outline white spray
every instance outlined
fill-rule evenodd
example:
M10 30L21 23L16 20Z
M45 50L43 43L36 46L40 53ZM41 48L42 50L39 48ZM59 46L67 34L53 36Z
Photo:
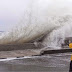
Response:
M66 37L72 37L72 17L70 16L66 16L64 17L65 16L61 17L57 20L60 22L64 24L65 24L65 25L58 28L54 30L46 36L46 37L43 42L44 47L45 46L49 46L54 48L58 47L57 48L61 47L61 44L63 44Z
M67 5L68 1L69 0L66 0L66 4L64 1L65 0L54 0L56 1L52 0L28 0L28 4L27 2L26 7L24 10L24 14L23 17L19 23L12 29L8 32L4 33L0 36L0 44L8 44L19 43L19 44L21 43L28 42L37 38L43 35L44 35L48 34L47 38L43 41L43 45L47 45L48 46L52 45L52 46L56 45L55 46L62 44L60 43L64 41L63 40L65 37L66 27L72 25L71 23L72 19L71 15L72 11L69 5L68 3ZM68 32L70 34L69 32L70 30L71 32L70 27ZM27 0L23 0L25 1ZM71 0L69 1L70 2ZM60 44L57 44L58 43Z

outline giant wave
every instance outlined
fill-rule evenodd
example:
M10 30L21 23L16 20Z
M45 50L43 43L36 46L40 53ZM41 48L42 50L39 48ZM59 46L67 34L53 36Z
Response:
M72 31L72 17L70 13L66 10L64 10L58 6L57 8L53 8L53 7L54 6L50 5L51 1L53 3L55 4L53 4L54 5L56 4L53 2L53 0L49 1L50 0L28 0L29 2L28 1L27 6L25 10L24 9L24 13L23 17L19 23L9 31L7 32L2 33L0 36L0 44L24 44L25 42L29 42L33 40L37 40L35 39L42 37L40 36L45 36L42 42L42 45L47 46L61 46L61 43L63 43L65 38L65 37L72 36L71 29ZM61 5L62 1L65 1L63 0L59 0ZM58 4L60 3L56 0L55 2L57 2ZM60 11L62 12L59 12Z

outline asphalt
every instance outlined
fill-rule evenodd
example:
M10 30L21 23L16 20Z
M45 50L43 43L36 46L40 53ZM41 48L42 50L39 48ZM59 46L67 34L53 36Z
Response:
M18 58L13 60L1 61L0 62L0 72L69 72L70 62L71 53L60 53L58 54L49 54L41 56L34 56L26 58Z
M3 58L1 59L0 60L0 72L69 72L70 63L70 59L72 50L68 48L56 49L52 49L52 47L49 51L48 48L44 49L43 49L40 47L36 47L36 46L32 44L31 46L31 44L29 45L25 44L27 45L0 45L0 58ZM10 58L12 57L18 57L14 59L9 59ZM22 56L31 56L29 57L25 57L25 58ZM8 60L4 58L8 58L9 60ZM9 49L6 49L7 48Z

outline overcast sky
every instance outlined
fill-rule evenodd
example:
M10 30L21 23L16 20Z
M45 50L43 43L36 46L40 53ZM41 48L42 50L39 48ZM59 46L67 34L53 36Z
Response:
M0 30L5 30L3 31L7 30L17 23L23 14L24 8L25 8L25 4L26 4L28 0L0 0Z
M19 20L20 20L23 15L24 10L26 7L28 2L32 0L0 0L0 31L6 31L10 29L8 28L10 28L16 24L17 24ZM52 7L56 6L54 7L59 6L60 6L64 8L64 5L66 9L66 5L68 9L69 7L71 11L72 7L72 0L47 0L50 5L51 3L51 6L54 2L54 6ZM44 4L42 5L46 5L44 3L45 0L40 0L41 1L39 2L44 1L42 3ZM37 1L38 1L38 0L34 0Z

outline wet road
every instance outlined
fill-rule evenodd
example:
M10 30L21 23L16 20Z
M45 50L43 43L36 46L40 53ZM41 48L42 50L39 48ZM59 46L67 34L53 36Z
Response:
M0 61L0 72L69 72L69 68L70 62L71 53L61 53L63 54L59 53L61 54L51 54L40 56L36 56L25 58L21 58L13 60L5 61Z

